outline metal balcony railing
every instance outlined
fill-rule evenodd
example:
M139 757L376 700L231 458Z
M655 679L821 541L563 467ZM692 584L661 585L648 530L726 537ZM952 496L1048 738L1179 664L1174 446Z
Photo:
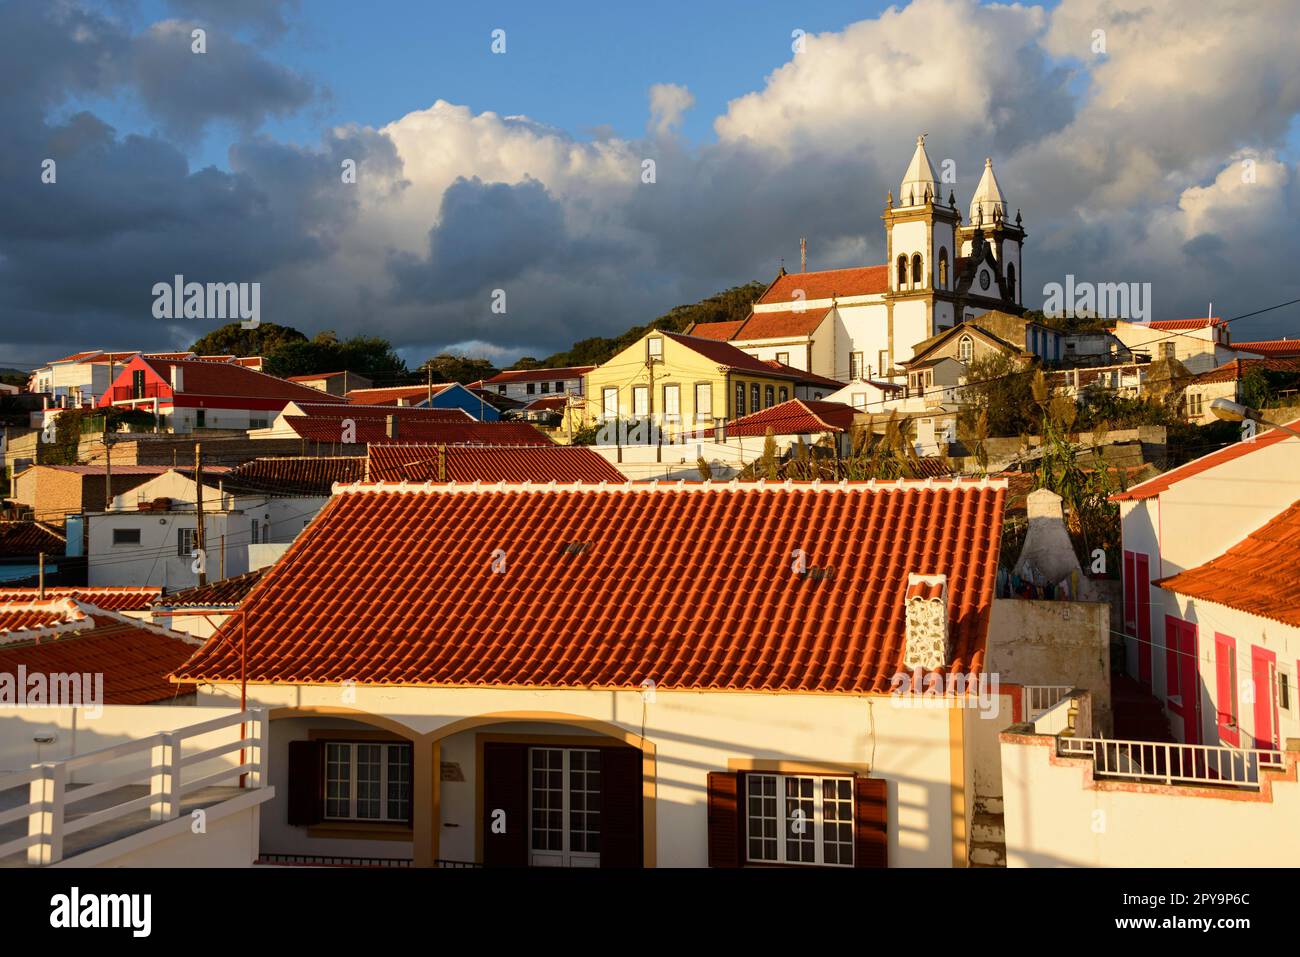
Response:
M1269 749L1239 749L1221 746L1084 738L1059 737L1056 742L1060 756L1091 758L1096 777L1160 782L1168 785L1180 784L1258 789L1262 779L1261 772L1267 769L1281 769L1284 765L1283 752Z

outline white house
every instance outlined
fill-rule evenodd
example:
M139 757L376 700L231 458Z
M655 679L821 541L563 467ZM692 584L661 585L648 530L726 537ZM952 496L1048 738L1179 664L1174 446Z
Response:
M178 471L169 471L116 498L112 510L86 514L89 584L94 585L150 585L172 591L200 584L196 565L198 492L193 478ZM330 497L328 492L313 494L280 494L266 485L218 474L204 477L203 500L205 571L210 582L231 578L275 562ZM364 459L352 458L341 461L356 463L354 478L364 469ZM226 480L232 481L233 492L222 487Z
M199 683L201 705L238 700L244 637L248 701L271 715L269 766L277 801L261 819L262 857L549 866L965 866L969 859L976 765L1010 717L1006 699L987 689L983 714L968 695L904 695L898 680L921 668L948 689L978 681L987 642L1005 482L816 483L696 483L461 486L359 484L342 488L313 526L174 679Z
M1218 317L1189 319L1152 321L1148 323L1119 320L1115 322L1114 335L1130 352L1143 354L1153 359L1176 358L1193 374L1205 373L1239 357L1256 357L1232 345L1229 325Z
M881 265L798 273L781 272L754 305L752 315L742 322L702 323L690 330L692 335L723 339L763 360L775 360L838 381L897 377L899 363L910 358L915 345L960 322L992 310L1022 313L1021 251L1025 235L1018 211L1014 222L988 159L964 221L951 191L945 202L922 136L918 137L915 153L901 183L897 206L891 190L882 217L885 223L887 262Z

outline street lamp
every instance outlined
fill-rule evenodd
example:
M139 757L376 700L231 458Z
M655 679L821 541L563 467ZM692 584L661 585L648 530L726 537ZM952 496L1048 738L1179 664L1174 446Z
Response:
M1273 422L1264 419L1259 411L1226 398L1215 398L1210 405L1210 410L1217 418L1232 422L1252 421L1258 424L1281 430L1295 436L1300 437L1300 432L1288 426Z

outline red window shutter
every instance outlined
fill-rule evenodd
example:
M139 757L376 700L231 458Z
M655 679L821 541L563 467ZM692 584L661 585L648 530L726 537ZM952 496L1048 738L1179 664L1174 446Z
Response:
M1216 680L1216 704L1218 731L1220 741L1231 746L1239 746L1240 741L1236 701L1236 695L1235 638L1217 632L1215 638Z
M528 749L524 744L489 743L484 746L483 757L483 863L488 866L528 866L529 804ZM502 820L498 811L504 812L504 831L499 824L494 832L494 822Z
M888 809L887 784L885 779L856 776L855 781L855 867L887 868L888 840Z
M633 748L601 748L601 772L600 867L636 868L643 865L643 827L642 752Z
M288 762L288 795L287 800L288 824L292 826L307 826L319 823L323 819L324 805L324 741L289 741Z
M711 772L707 778L708 845L708 866L718 868L738 868L743 860L741 835L742 805L739 797L740 775L734 772Z
M1123 584L1124 588L1123 615L1126 634L1136 635L1136 571L1135 554L1131 551L1123 551Z

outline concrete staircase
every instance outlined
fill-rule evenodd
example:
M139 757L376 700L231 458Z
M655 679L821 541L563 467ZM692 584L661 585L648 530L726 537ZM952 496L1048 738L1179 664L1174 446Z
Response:
M1112 676L1112 706L1115 738L1121 740L1147 741L1173 743L1177 740L1171 732L1168 719L1163 706L1143 685L1128 676L1117 674Z
M985 798L975 797L968 863L970 867L1006 867L1006 853L1003 806L1002 799L990 797Z

